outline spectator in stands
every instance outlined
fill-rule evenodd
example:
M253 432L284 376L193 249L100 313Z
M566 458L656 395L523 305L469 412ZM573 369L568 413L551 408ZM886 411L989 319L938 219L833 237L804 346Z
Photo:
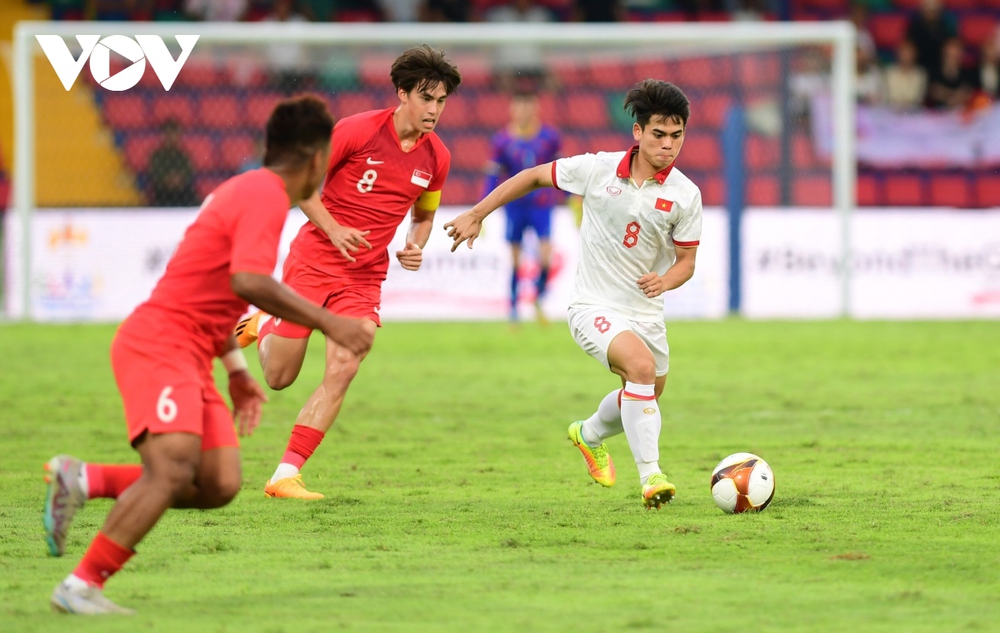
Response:
M467 0L426 0L421 16L422 20L428 22L467 22L471 21L470 4Z
M943 11L939 0L922 0L920 10L912 16L907 29L906 38L915 44L917 51L917 63L926 70L928 75L932 75L938 71L941 61L942 48L946 40L956 35L956 28L954 23Z
M186 15L191 19L195 20L216 22L239 21L244 17L249 7L249 0L185 0L184 9Z
M546 8L539 6L535 0L516 0L510 4L498 6L493 8L487 12L485 19L490 22L531 22L538 23L549 22L553 20L553 16Z
M149 184L150 205L155 206L197 206L198 200L194 185L194 169L191 159L180 143L180 123L172 119L163 124L163 141L150 155L146 173Z
M965 107L975 91L977 84L976 72L964 65L964 46L961 40L953 38L946 41L942 50L941 62L937 72L930 75L928 94L928 105L933 108L943 108L952 109Z
M582 22L623 22L627 20L627 14L622 0L575 0L572 15L572 20Z
M298 8L309 21L316 22L333 22L336 18L336 12L340 3L336 0L299 0Z
M990 37L985 40L982 46L981 51L979 73L979 86L983 93L993 100L1000 98L1000 45L995 37Z
M857 102L876 106L884 101L884 78L876 57L874 48L868 49L864 47L859 39L856 48L856 86Z
M877 51L874 39L868 28L869 11L867 6L860 2L854 2L851 6L850 18L856 29L857 35L856 43L859 55L864 55L873 62L877 62Z
M928 76L926 70L917 64L917 50L914 44L908 40L904 40L897 46L895 63L888 65L885 71L886 97L886 103L892 108L905 111L917 110L923 106L927 92Z
M393 22L416 22L422 20L425 9L425 0L376 0L385 20Z
M310 70L306 48L302 45L294 42L268 44L266 49L272 84L275 88L287 94L310 89L316 81L314 75ZM273 12L263 18L262 22L281 23L300 23L307 22L305 17L295 11L294 0L275 0Z

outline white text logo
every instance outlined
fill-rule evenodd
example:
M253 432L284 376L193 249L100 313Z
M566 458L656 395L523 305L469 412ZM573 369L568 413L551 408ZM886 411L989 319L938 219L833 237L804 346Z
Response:
M88 58L91 73L95 81L108 91L123 91L133 87L141 80L148 61L165 90L169 91L199 38L199 35L177 35L176 40L182 50L176 61L161 38L154 35L136 35L135 39L122 35L112 35L102 38L97 35L77 35L76 39L82 50L78 60L74 58L63 38L56 35L36 35L37 40L65 89L70 91ZM130 61L131 65L111 76L110 71L110 61L112 51Z

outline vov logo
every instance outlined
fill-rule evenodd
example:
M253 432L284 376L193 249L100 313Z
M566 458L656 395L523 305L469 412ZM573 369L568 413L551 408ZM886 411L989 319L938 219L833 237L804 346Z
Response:
M136 35L135 39L122 35L112 35L101 38L97 35L77 35L76 38L82 49L81 55L75 60L62 36L52 35L36 35L37 40L67 92L71 89L88 59L91 73L95 81L105 89L117 92L127 90L138 84L144 74L147 60L166 91L170 89L198 40L199 35L177 35L176 39L182 50L176 61L161 38L155 35ZM112 51L133 63L111 77L110 70L110 61Z

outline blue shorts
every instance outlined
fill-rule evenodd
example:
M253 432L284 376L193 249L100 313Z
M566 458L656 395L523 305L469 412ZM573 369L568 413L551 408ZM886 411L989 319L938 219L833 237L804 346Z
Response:
M551 207L540 208L518 209L505 208L507 220L506 229L506 239L509 244L521 244L525 229L530 226L539 240L549 240L551 232Z

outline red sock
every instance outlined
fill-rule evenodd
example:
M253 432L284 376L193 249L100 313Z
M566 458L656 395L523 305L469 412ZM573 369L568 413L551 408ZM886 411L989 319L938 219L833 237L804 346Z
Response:
M120 545L106 536L102 532L98 532L73 574L92 585L102 588L107 579L119 571L135 552Z
M294 425L288 445L281 462L291 464L300 469L320 444L325 434L323 432L313 428L302 425Z
M89 499L100 498L110 498L115 499L142 475L142 465L112 465L87 463L86 469Z

